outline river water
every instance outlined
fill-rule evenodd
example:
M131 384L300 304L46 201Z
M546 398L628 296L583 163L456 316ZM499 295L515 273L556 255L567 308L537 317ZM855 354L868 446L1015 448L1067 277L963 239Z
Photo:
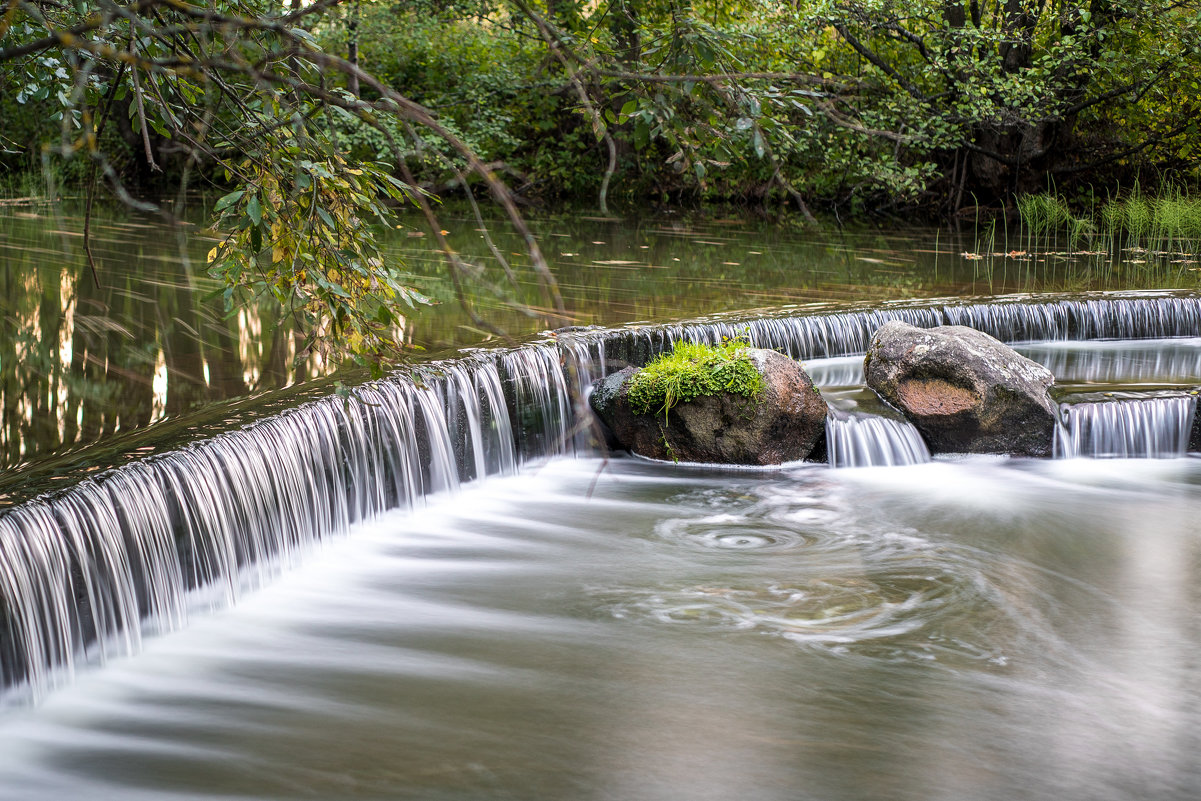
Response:
M203 216L188 213L186 223L170 228L159 219L100 208L93 224L94 276L83 254L79 204L0 204L0 507L52 486L68 473L103 468L155 452L234 420L247 421L279 400L264 393L311 384L335 369L320 353L298 359L305 340L270 304L250 304L226 312L219 283L205 274L204 259L218 235L202 229ZM665 212L628 218L599 218L576 214L531 214L531 222L560 285L569 318L577 326L661 322L732 310L1043 291L1197 287L1196 266L1192 259L1153 259L1144 252L1119 254L1117 262L1093 251L1065 251L1065 242L1036 252L1020 237L1009 245L974 231L887 227L812 231L772 220ZM465 295L477 312L516 338L562 324L513 308L544 309L547 303L517 236L492 220L495 251L507 259L517 281L510 286L469 209L451 205L441 214L451 245L475 270ZM404 339L416 360L496 338L477 328L455 299L440 255L415 221L385 237L387 258L408 270L412 283L436 300L435 307L414 310L405 322ZM159 434L141 437L140 432L157 425ZM352 374L341 377L352 384L364 377Z
M147 641L144 653L83 673L36 708L7 709L0 719L0 798L9 799L929 799L1192 799L1201 783L1201 542L1201 459L1060 462L978 458L903 467L839 470L813 465L763 472L722 472L619 459L559 459L440 498L414 513L390 512L325 545L277 582L171 635Z
M758 304L777 308L742 317L561 335L414 368L334 397L319 364L298 365L254 335L254 314L226 319L195 286L161 317L143 316L145 338L112 308L155 309L133 281L97 299L77 270L16 271L4 352L9 487L61 468L62 491L0 511L0 801L65 799L592 800L1009 799L1192 801L1201 777L1201 467L1194 423L1201 376L1201 301L1193 291L912 303L909 296L985 293L976 259L918 267L903 245L797 248L753 230L659 226L644 262L603 250L621 236L632 254L645 228L602 222L564 245L559 259L590 256L573 281L579 322L631 323L645 312L672 318ZM570 384L604 372L606 359L638 360L682 336L710 340L737 334L804 360L831 406L832 462L755 470L673 465L602 453L577 428ZM868 335L890 316L923 325L966 323L1008 339L1056 372L1062 417L1057 449L1063 459L936 456L864 389L860 356ZM708 256L672 256L670 230L687 230L696 247L776 254L756 281ZM453 312L413 337L442 348L471 333ZM79 481L102 462L86 463L82 421L122 467ZM864 310L820 315L829 300L860 300ZM835 262L845 268L840 285L809 280ZM227 393L212 376L220 353L235 387ZM184 383L189 401L170 407L171 387ZM1018 289L1049 289L1049 270ZM604 281L613 305L586 298ZM672 257L684 265L646 282Z

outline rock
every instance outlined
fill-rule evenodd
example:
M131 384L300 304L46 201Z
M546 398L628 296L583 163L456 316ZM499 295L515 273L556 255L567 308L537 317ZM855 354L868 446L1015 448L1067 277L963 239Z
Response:
M1058 409L1048 393L1054 379L1050 371L988 335L962 325L923 329L892 320L874 334L864 361L867 385L905 414L921 432L932 452L993 453L1043 457L1051 454Z
M634 414L627 397L630 377L637 371L630 367L609 376L595 384L590 404L624 448L653 459L709 463L759 465L778 464L807 458L823 433L827 406L798 362L771 350L747 349L766 383L761 395L754 400L730 393L700 397L673 407L666 416L661 412Z

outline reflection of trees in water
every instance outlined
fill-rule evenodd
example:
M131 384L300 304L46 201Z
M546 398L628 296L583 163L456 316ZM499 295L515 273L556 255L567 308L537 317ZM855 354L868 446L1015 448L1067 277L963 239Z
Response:
M204 262L194 252L190 261L182 257L176 240L159 229L119 223L94 227L100 237L95 246L100 282L98 286L85 266L78 238L53 232L54 223L73 231L72 221L28 215L28 219L0 219L0 315L0 467L6 467L181 414L201 405L283 385L305 377L311 370L292 365L296 351L292 326L259 309L250 309L263 336L246 336L247 315L227 315L213 281L190 272Z

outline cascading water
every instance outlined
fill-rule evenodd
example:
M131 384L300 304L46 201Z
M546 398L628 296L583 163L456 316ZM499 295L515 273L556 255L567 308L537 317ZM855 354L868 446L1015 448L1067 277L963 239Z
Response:
M744 340L756 347L781 350L794 358L803 360L865 353L872 334L885 322L896 319L924 329L944 325L963 325L977 329L1006 342L1067 340L1196 337L1201 329L1201 300L1194 295L1167 293L1128 293L1098 297L1049 300L1020 296L986 303L893 305L857 311L806 314L795 309L771 312L754 319L720 318L702 322L655 325L614 333L590 335L606 340L606 356L638 364L669 347L677 339L717 343L724 338Z
M11 697L38 696L72 673L77 663L137 651L143 632L179 628L195 604L218 605L233 601L247 584L259 584L317 541L345 532L352 523L486 475L512 472L529 459L569 454L586 438L581 432L580 393L606 361L641 363L680 337L712 342L730 336L806 359L862 353L877 326L895 318L917 325L965 324L1007 340L1196 336L1201 327L1201 299L1165 294L1032 302L1018 299L990 303L902 307L809 316L784 311L767 317L609 331L579 331L510 351L478 354L358 387L349 398L326 398L162 456L151 457L5 511L0 517L0 681ZM836 465L919 461L924 457L902 426L870 416L834 423L832 460ZM868 435L895 440L886 452L858 455Z
M1060 408L1061 421L1057 428L1054 448L1056 457L1067 458L1083 457L1106 458L1174 458L1185 454L1196 408L1196 396L1179 396L1083 403L1061 403Z
M828 460L832 467L842 468L913 465L930 461L930 454L919 432L910 422L877 415L833 412L826 418L826 437Z
M354 523L393 507L412 504L427 494L457 489L461 481L514 470L524 460L564 453L569 441L568 393L556 348L532 347L494 359L479 357L431 366L419 376L378 381L357 388L349 398L332 397L305 405L237 431L85 481L68 490L8 510L0 519L0 677L3 686L22 687L36 698L73 671L78 661L136 652L143 631L172 630L183 625L192 604L222 605L234 601L245 585L260 583L317 541L344 532ZM504 387L516 388L519 418L515 426L504 399Z

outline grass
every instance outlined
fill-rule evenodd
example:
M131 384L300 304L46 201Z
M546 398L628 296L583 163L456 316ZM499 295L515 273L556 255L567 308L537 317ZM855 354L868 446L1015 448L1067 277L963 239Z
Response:
M42 202L51 200L59 195L64 184L65 177L60 165L53 162L49 162L40 169L28 169L9 171L0 171L0 198L10 204L22 202Z
M1162 253L1195 254L1201 251L1201 198L1193 197L1179 187L1169 187L1154 198L1145 197L1136 186L1134 191L1125 197L1111 200L1102 207L1101 216L1106 234L1116 243L1124 242L1126 247L1141 247L1149 251Z
M1154 198L1144 195L1137 183L1132 190L1122 195L1109 199L1097 210L1078 217L1064 198L1052 192L1018 197L1017 203L1023 234L1029 244L1050 245L1050 238L1065 233L1072 248L1089 241L1114 252L1124 249L1139 249L1159 255L1195 255L1201 252L1201 198L1192 196L1179 186L1166 186Z
M1051 193L1018 196L1017 205L1023 232L1031 249L1040 238L1056 237L1061 232L1066 234L1069 247L1075 247L1095 233L1096 225L1090 217L1076 216L1066 200L1057 194Z
M627 395L633 411L638 414L661 412L666 417L672 408L681 403L686 403L700 396L733 393L755 402L764 389L764 381L747 350L747 344L740 342L727 342L719 346L676 341L672 351L658 356L632 377Z

